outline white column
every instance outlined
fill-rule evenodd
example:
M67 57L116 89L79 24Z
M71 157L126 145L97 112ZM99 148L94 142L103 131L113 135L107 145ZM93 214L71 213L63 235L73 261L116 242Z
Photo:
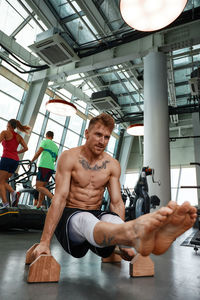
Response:
M155 194L160 198L162 206L167 204L171 198L170 175L170 163L169 140L169 126L168 105L167 82L167 74L166 55L160 52L151 52L144 58L144 166L148 166L155 170L155 180L161 182L160 186L156 183L152 183L150 176L148 177L149 193L151 195Z

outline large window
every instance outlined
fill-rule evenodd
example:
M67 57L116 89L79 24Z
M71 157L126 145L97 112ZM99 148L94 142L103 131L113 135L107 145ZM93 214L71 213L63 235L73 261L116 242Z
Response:
M139 177L139 172L135 172L131 173L127 173L125 176L125 182L124 187L129 189L132 193L134 190L134 188L136 184Z
M79 136L79 135L69 130L68 129L65 141L64 146L70 149L71 148L78 146Z
M111 135L107 148L107 150L109 153L109 154L113 155L114 153L116 141L116 138L115 137Z
M197 205L198 203L197 190L196 185L197 187L196 174L196 169L193 167L184 168L180 167L181 168L175 168L171 169L171 190L172 200L176 201L178 204L182 204L184 201L188 201L193 205Z
M83 122L83 119L77 115L75 115L71 117L70 120L68 128L79 134L80 134Z

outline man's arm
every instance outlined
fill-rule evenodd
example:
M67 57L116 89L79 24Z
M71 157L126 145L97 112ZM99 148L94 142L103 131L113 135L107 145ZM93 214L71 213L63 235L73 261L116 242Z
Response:
M112 163L112 171L108 185L108 190L110 197L110 209L111 211L117 213L124 221L125 217L125 209L123 201L121 195L121 191L119 177L120 179L121 170L119 162L117 160L113 160Z
M45 149L43 148L41 146L35 154L31 161L32 162L36 160L40 155L43 151Z
M56 183L55 194L53 198L52 197L52 202L47 214L43 231L41 238L40 243L36 248L34 252L34 256L37 257L43 253L50 254L50 245L51 239L53 235L57 225L62 215L65 205L66 207L66 202L68 195L70 187L71 174L73 163L71 156L69 159L68 151L64 151L59 158L57 168L56 175L56 179L55 177Z

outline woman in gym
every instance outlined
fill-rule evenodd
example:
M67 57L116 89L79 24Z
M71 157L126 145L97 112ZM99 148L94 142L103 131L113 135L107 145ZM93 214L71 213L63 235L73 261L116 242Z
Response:
M27 145L22 136L15 131L15 128L22 132L29 134L31 128L27 125L22 125L19 120L14 119L10 119L7 124L7 129L2 131L0 134L0 143L2 143L3 149L3 153L0 160L0 195L2 199L3 207L8 207L9 205L6 194L6 191L10 192L11 198L11 206L17 206L19 200L20 194L13 189L8 183L8 180L16 170L18 166L19 162L19 154L26 152L28 149ZM23 147L19 150L17 150L19 145Z

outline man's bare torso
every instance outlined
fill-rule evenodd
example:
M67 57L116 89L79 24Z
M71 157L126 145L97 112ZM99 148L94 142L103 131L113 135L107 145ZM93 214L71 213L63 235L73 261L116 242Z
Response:
M102 201L104 191L109 181L112 171L112 165L111 161L114 159L111 156L104 152L98 160L91 164L86 159L81 153L81 147L78 147L75 154L72 159L73 159L73 168L71 173L71 177L70 188L66 206L69 207L76 207L84 209L100 209Z

